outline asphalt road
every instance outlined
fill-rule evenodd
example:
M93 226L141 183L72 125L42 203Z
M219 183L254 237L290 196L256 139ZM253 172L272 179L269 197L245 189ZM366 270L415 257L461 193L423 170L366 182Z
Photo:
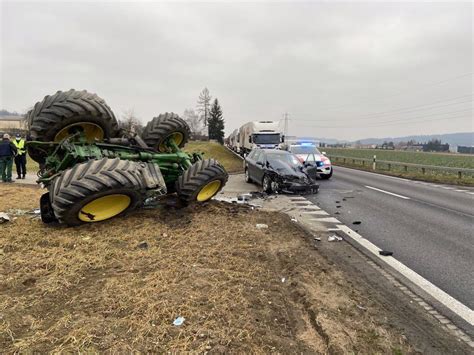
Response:
M474 310L474 188L468 188L415 182L347 168L336 167L332 179L320 181L320 192L316 195L309 195L309 199L380 248L386 250L392 251L395 258L468 307ZM361 225L354 225L353 221L361 221Z

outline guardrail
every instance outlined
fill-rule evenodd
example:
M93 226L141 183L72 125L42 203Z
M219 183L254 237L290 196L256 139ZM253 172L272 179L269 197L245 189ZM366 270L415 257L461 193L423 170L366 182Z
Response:
M464 174L474 174L474 169L453 167L448 167L432 165L428 165L409 163L403 162L391 161L377 160L376 155L371 159L366 158L362 158L348 157L328 154L328 157L334 162L341 161L345 163L352 161L353 165L358 161L362 162L362 166L367 165L369 168L372 164L372 170L377 170L377 164L384 164L388 168L385 170L391 171L393 166L402 166L407 173L409 167L420 169L423 175L425 175L427 170L439 170L453 173L457 173L459 179L461 179Z

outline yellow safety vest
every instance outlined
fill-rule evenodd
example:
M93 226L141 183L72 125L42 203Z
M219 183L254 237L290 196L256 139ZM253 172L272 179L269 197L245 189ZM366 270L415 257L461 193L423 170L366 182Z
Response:
M25 141L22 139L21 138L18 142L15 138L13 141L13 143L17 149L17 153L18 155L22 155L25 154L25 150L24 145L25 147Z

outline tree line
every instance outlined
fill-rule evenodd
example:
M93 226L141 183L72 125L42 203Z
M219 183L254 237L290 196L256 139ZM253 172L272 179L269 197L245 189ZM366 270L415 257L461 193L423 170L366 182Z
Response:
M219 101L216 97L213 101L208 89L204 88L199 95L197 100L196 109L189 108L184 110L183 118L189 125L191 132L191 139L202 140L213 139L223 144L224 140L224 128L225 122L223 116L223 111ZM122 116L119 123L121 128L139 134L142 132L144 127L132 108L123 112Z

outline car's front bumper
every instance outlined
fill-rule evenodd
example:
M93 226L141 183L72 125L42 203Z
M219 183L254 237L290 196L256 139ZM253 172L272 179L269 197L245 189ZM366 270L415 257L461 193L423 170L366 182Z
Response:
M331 174L332 168L331 166L320 166L322 167L317 167L317 173L319 174L328 175L326 174Z
M292 194L314 194L318 192L319 190L319 184L318 184L314 182L307 183L293 182L284 182L279 184L279 188L280 192Z

